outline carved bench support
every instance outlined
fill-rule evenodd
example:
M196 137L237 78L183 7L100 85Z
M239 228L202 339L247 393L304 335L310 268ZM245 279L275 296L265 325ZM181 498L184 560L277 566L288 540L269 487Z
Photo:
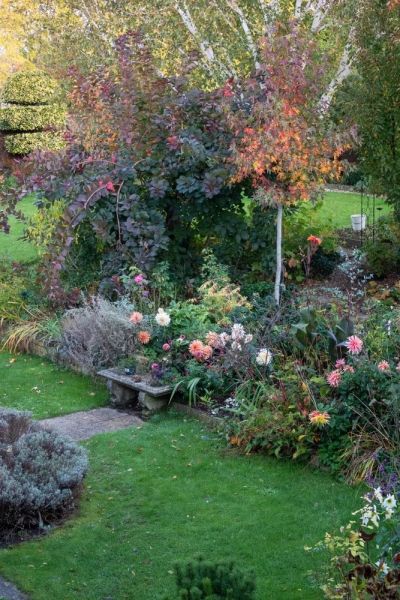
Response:
M107 382L107 387L110 393L110 402L113 407L118 408L125 408L136 404L138 399L138 394L137 390L134 390L109 379Z
M172 390L172 386L153 386L144 381L134 381L130 376L124 375L114 369L107 369L98 372L98 375L107 379L107 387L110 392L110 400L112 405L116 408L124 408L135 405L139 402L142 408L151 411L157 411L167 406Z

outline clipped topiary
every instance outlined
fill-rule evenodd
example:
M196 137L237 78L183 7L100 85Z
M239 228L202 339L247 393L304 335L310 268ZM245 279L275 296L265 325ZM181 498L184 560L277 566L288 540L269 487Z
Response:
M62 127L65 123L65 109L56 103L51 105L24 106L22 105L10 105L3 109L1 114L2 122L2 131L14 131L41 130L47 127Z
M65 144L62 134L59 132L53 132L45 131L43 132L38 132L15 134L5 136L5 148L9 154L18 155L25 155L37 150L57 151L63 148Z
M64 106L57 102L58 83L45 73L28 71L15 73L7 80L2 92L2 100L5 104L0 110L0 129L4 135L4 144L7 151L11 154L21 155L28 154L34 150L60 150L64 145L63 137L59 130L66 124L66 110Z
M56 81L48 75L40 71L20 71L10 76L7 80L3 88L2 97L4 101L10 104L32 105L45 104L51 103L54 100L58 90L58 85Z
M52 432L45 431L32 421L30 413L0 408L0 539L14 539L26 530L36 531L61 518L74 509L88 465L86 451L69 439Z
M177 589L177 593L174 599L187 600L217 600L221 599L232 600L254 600L256 587L254 573L251 571L245 571L236 566L233 561L207 561L201 557L184 564L176 564L175 570Z

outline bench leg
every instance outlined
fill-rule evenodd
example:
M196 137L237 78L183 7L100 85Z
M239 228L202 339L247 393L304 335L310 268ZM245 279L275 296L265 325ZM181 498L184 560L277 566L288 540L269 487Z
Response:
M161 410L167 406L168 402L168 397L155 397L145 392L139 392L138 399L140 405L150 411L156 411Z
M121 385L114 381L108 381L107 384L110 394L110 401L112 406L116 408L124 408L137 404L138 395L137 391L134 390Z

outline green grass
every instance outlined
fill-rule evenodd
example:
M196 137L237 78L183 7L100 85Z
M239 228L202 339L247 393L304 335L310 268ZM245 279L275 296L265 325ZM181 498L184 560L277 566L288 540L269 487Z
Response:
M89 378L58 367L44 359L27 355L21 355L13 356L4 352L0 352L0 406L32 411L34 418L45 418L69 413L81 410L85 410L106 404L107 400L107 392L105 386Z
M79 515L46 537L0 552L0 573L29 594L32 600L156 600L159 593L172 592L173 586L172 565L177 560L188 560L198 553L214 559L233 557L240 565L256 569L259 600L312 600L324 597L310 573L318 571L326 558L319 553L306 553L302 547L317 543L327 530L335 530L350 518L352 510L359 506L359 491L337 482L327 475L298 465L257 456L247 457L232 455L221 448L213 435L195 422L170 415L155 417L141 428L98 436L86 443L90 456L91 469Z
M10 220L11 229L9 234L0 231L0 256L6 256L17 262L28 263L34 261L37 257L37 252L34 246L27 241L21 239L25 228L25 223L17 220L13 216ZM28 218L33 215L36 209L34 202L35 199L33 195L29 195L18 204L18 207L24 214Z
M311 210L315 210L318 215L324 219L328 224L330 221L335 229L350 228L351 226L350 216L353 214L360 214L361 210L361 203L360 194L352 193L330 192L326 192L322 201L322 205L315 209L310 207ZM382 199L376 199L376 219L383 215L391 211L391 207ZM372 211L372 203L370 207ZM364 205L364 213L366 209Z

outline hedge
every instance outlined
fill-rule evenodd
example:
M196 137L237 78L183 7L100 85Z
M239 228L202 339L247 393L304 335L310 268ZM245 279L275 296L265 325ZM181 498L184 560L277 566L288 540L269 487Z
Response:
M65 141L61 132L45 131L44 132L22 133L8 135L4 136L4 143L6 151L11 154L20 155L24 155L36 150L43 150L56 151L62 149L65 145Z
M52 104L50 105L34 105L30 106L26 105L10 105L0 109L0 130L5 131L13 130L16 131L29 131L40 130L52 127L64 127L66 120L66 108L62 105Z
M1 95L4 102L12 104L32 105L37 104L45 104L54 101L58 90L58 85L56 81L43 72L29 71L20 71L8 78L5 84Z

